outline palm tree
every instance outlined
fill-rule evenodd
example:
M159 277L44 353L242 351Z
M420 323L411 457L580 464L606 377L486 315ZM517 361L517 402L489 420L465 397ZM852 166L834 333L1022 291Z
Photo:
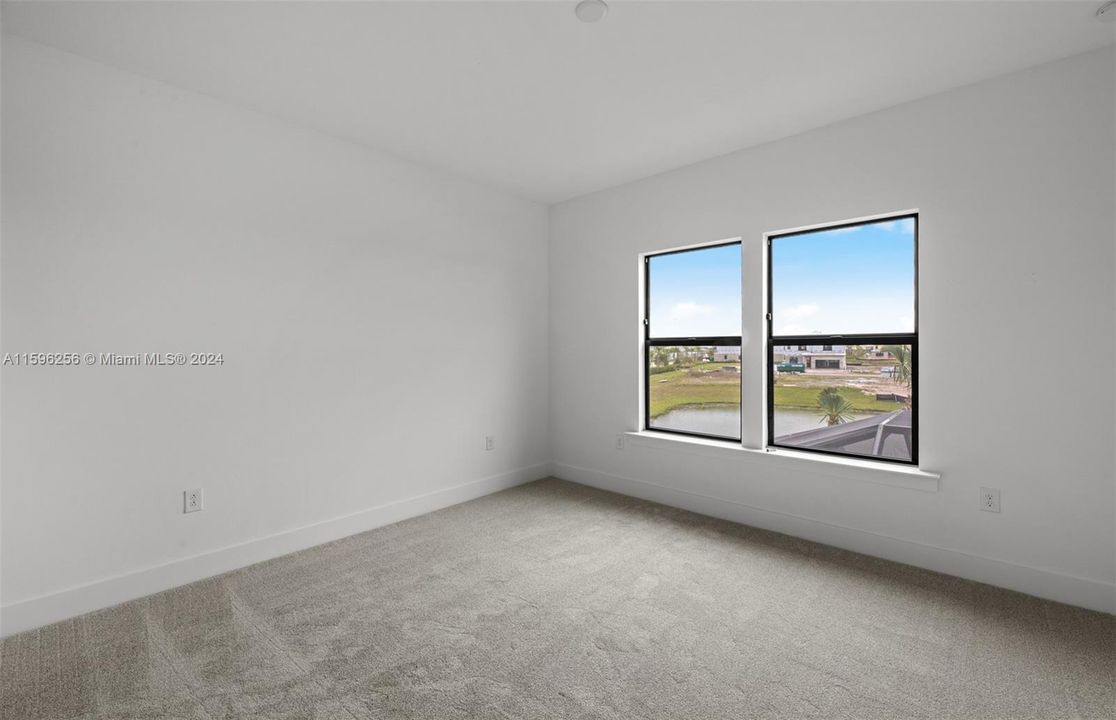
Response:
M902 384L908 388L911 386L912 372L912 360L911 347L908 345L886 345L883 349L891 354L895 358L898 363L894 377Z
M850 419L849 415L853 408L851 403L840 394L836 387L828 387L820 391L818 397L819 406L823 413L820 422L826 421L828 426L834 426L846 422Z
M909 390L912 386L912 354L910 345L888 345L883 348L892 355L898 363L895 373L893 377L901 384ZM905 408L911 408L913 401L912 394L908 392L904 404Z
M858 345L852 345L847 348L846 353L846 358L849 364L860 364L866 357L868 352L864 346Z

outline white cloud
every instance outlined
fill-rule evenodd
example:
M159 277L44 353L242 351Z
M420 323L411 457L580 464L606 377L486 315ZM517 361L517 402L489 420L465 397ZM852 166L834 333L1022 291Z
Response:
M711 315L715 310L714 306L689 301L677 303L671 307L667 317L671 320L678 321L693 320Z
M905 218L901 220L888 220L874 222L870 220L863 224L853 225L849 225L845 228L836 228L824 231L837 233L854 232L861 230L867 225L889 232L901 231L905 234L912 234L914 231L914 221Z
M815 315L820 309L818 304L814 303L800 303L800 304L781 309L778 314L780 320L789 323L795 323Z
M821 309L817 303L806 302L779 309L775 314L775 324L774 331L776 335L807 335L816 333L816 328L805 325L803 321L809 321L813 324L817 323L818 319L808 320L819 313Z
M879 227L887 231L898 231L902 234L907 235L913 235L914 225L914 221L908 218L889 221L879 224Z

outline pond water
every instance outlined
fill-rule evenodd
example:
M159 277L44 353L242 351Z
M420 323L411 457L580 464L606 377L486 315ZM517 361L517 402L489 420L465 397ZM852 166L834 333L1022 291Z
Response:
M667 429L730 437L739 437L740 429L740 412L738 406L716 405L714 406L691 406L676 408L652 419L651 428ZM775 419L776 435L780 436L823 427L820 411L793 409L777 409ZM848 419L852 421L868 417L868 414L852 414Z
M686 406L673 409L651 420L652 429L666 429L737 438L740 434L740 407L735 405L716 405L712 406Z
M776 409L775 418L775 434L777 438L786 435L809 430L813 430L825 427L825 423L821 419L820 410L787 409ZM854 413L847 416L847 422L863 419L871 415Z

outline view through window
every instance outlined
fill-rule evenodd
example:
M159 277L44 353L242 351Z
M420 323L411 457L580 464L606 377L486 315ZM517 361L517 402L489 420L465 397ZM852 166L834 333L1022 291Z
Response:
M737 242L646 257L645 340L645 426L651 429L722 438L739 439L741 422L741 245Z
M916 291L917 219L914 215L769 237L769 363L768 421L769 445L911 463L917 462L916 363L917 356Z

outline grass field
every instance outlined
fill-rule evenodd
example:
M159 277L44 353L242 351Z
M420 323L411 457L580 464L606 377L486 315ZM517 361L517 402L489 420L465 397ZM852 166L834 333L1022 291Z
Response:
M694 368L650 375L650 417L657 417L676 407L702 405L740 405L740 386L739 365L731 363L702 363ZM736 367L736 372L722 371L722 367Z
M822 387L814 385L810 386L777 386L775 388L775 407L810 409L815 409L819 408L818 395ZM876 400L874 394L868 394L856 388L838 386L838 393L851 404L853 411L864 412L884 412L896 410L902 407L900 403Z
M654 418L680 406L740 405L740 386L739 365L732 363L702 363L691 368L650 375L650 415ZM825 386L834 386L851 405L854 412L889 412L903 408L901 403L875 400L875 393L843 385L841 376L805 375L779 376L775 391L775 404L777 408L818 409L818 394ZM723 366L735 368L736 372L722 371Z

